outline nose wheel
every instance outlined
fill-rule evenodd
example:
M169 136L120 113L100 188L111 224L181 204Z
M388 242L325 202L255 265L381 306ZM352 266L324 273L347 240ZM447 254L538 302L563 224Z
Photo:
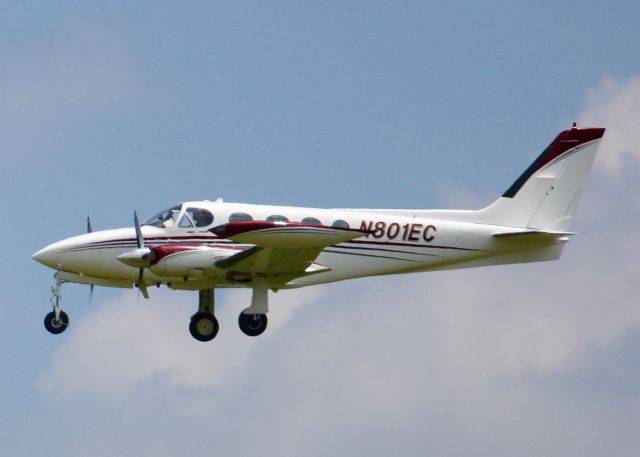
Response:
M47 331L53 334L58 334L62 333L66 329L69 324L69 318L66 312L59 310L59 316L56 316L56 312L52 311L47 314L44 319L44 325Z
M62 298L60 289L63 281L56 279L55 286L51 287L52 295L50 300L53 310L46 315L44 319L44 325L46 330L53 334L59 334L65 331L69 324L69 317L60 307L60 302Z

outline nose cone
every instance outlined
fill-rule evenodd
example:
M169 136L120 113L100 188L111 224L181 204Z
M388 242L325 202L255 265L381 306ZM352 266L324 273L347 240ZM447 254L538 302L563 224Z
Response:
M58 270L62 269L69 271L79 272L83 270L76 270L78 262L83 260L83 253L96 236L91 234L85 234L55 242L47 246L33 254L31 258L46 266Z
M49 245L33 254L31 258L44 265L54 269L58 267L57 255L58 251L53 245Z

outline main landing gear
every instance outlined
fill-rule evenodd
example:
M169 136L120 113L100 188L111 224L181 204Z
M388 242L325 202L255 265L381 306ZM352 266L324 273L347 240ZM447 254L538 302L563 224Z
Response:
M255 337L263 333L266 329L268 320L266 314L252 314L254 315L246 314L243 312L239 314L238 322L239 326L242 332L249 336Z
M268 312L268 284L265 278L256 278L253 282L253 291L251 305L240 313L238 320L238 324L242 332L249 336L255 337L261 334L266 330L268 321L266 313ZM214 314L215 308L214 289L205 289L199 291L199 309L191 318L189 329L192 336L199 341L206 342L215 338L219 330L219 324Z
M60 289L63 282L56 278L56 285L51 287L52 297L50 301L54 311L49 312L45 317L44 324L46 330L53 334L59 334L66 330L69 324L69 317L60 307L60 302L62 298Z
M266 330L268 321L266 313L268 312L268 285L266 279L262 278L255 278L253 282L253 290L251 306L242 311L238 319L239 326L242 332L249 336L255 337L261 334Z
M199 311L191 317L191 321L189 326L189 330L192 336L199 341L206 342L212 340L217 334L219 330L219 324L214 314L215 310L214 289L205 289L199 291Z

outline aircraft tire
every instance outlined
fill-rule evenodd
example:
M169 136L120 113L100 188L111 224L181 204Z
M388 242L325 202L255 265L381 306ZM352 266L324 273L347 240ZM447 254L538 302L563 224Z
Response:
M59 334L66 330L69 324L69 319L68 315L64 311L60 311L60 319L56 320L54 311L51 311L45 316L44 321L44 325L47 331L53 334Z
M215 316L206 312L197 312L191 319L189 330L192 336L199 341L206 342L215 338L219 330L219 325Z
M253 337L257 336L261 334L266 330L268 321L266 314L245 314L244 312L239 314L238 323L240 328L242 332L249 336Z

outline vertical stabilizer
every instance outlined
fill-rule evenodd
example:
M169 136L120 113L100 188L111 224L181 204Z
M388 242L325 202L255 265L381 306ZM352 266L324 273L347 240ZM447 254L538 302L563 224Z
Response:
M477 212L477 222L491 224L544 230L567 231L570 227L598 147L605 130L604 128L592 128L578 129L575 125L572 129L561 132L541 154L508 189L502 196L491 205Z

